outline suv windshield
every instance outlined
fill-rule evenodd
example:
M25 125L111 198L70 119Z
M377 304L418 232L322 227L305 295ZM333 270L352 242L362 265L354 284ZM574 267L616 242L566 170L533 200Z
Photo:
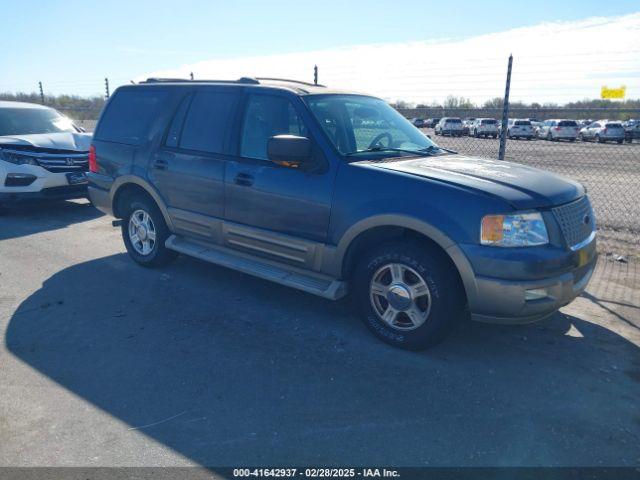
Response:
M72 132L76 133L78 130L73 125L72 121L55 110L47 108L0 108L0 136L55 133L66 132Z
M369 154L393 156L404 154L420 154L437 148L434 143L399 113L384 101L376 98L356 95L311 95L304 98L311 111L337 150L344 155Z

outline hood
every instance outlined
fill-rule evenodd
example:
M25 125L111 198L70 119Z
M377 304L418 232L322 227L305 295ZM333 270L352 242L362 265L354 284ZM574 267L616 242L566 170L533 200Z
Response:
M60 133L35 134L8 136L0 136L0 148L4 147L8 148L15 147L22 149L36 150L41 149L49 149L84 152L89 151L92 135L87 133L72 133L62 132Z
M383 162L367 162L367 165L375 168L400 172L453 184L501 198L517 209L529 209L549 207L569 202L584 195L585 191L581 184L568 178L531 167L509 162L456 155L425 157Z

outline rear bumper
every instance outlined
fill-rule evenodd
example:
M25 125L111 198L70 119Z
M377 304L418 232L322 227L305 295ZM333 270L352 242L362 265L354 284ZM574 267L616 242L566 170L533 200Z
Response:
M113 217L113 213L110 195L109 191L102 189L98 187L91 183L88 187L88 196L95 208L108 215Z
M492 252L490 257L478 258L477 254L482 248L474 249L471 257L469 250L465 251L472 265L475 275L473 282L476 292L468 299L473 320L490 323L511 324L526 324L547 318L563 306L567 305L584 291L594 271L597 259L595 237L591 242L577 251L563 251L553 248L541 248L539 252L531 251L526 258L517 258L521 255L510 256L509 252ZM502 272L505 278L490 276L492 272ZM499 258L502 254L506 258Z

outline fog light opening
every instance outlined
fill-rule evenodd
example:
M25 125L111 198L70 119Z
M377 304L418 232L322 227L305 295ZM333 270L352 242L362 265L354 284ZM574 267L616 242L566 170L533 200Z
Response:
M547 288L538 288L534 289L529 289L525 290L525 301L531 301L543 299L549 296Z

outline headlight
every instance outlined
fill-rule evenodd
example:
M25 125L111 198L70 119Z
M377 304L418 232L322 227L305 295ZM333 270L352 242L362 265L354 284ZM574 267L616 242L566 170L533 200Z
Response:
M481 224L481 244L486 245L505 247L518 247L542 245L549 243L547 230L542 216L539 212L531 213L500 215L488 215L483 218Z
M34 157L13 152L4 151L0 148L0 160L2 160L19 165L25 164L32 165L38 165L37 161Z

